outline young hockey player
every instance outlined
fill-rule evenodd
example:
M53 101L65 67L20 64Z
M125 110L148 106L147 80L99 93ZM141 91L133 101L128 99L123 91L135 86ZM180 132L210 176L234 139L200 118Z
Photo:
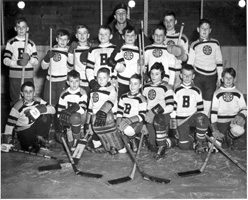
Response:
M234 140L240 137L244 132L244 126L246 121L247 111L247 106L242 93L236 88L234 84L236 76L236 71L232 68L225 68L222 73L222 81L223 83L220 88L216 90L213 96L211 112L211 121L217 130L224 134L228 146L231 150L235 150ZM221 140L218 142L223 143Z
M47 147L45 142L44 144L44 140L48 140L49 131L52 120L50 114L55 114L55 108L50 105L46 102L40 98L35 96L35 87L33 83L28 81L23 83L21 87L21 94L22 98L17 102L15 103L10 112L5 129L3 136L2 134L4 140L3 143L11 144L12 134L14 128L17 133L18 139L20 143L22 149L25 150L37 153L40 149L41 146Z
M57 43L52 49L48 51L41 63L42 70L43 69L48 69L48 73L46 79L44 87L44 98L48 103L49 101L50 85L49 86L50 76L51 74L51 85L52 89L51 94L51 102L53 106L56 106L58 102L60 95L64 89L65 89L66 85L67 74L69 70L67 62L68 56L68 47L67 45L69 41L69 32L65 30L61 29L57 33L56 39Z
M140 73L140 69L138 65L139 54L139 50L137 46L135 46L135 42L137 38L136 32L133 26L127 26L123 31L124 34L123 37L125 41L125 43L122 47L123 56L125 61L126 66L125 71L117 74L118 82L118 100L125 92L126 94L129 90L129 84L130 78L133 74L138 73Z
M222 60L222 56L220 46L218 41L214 39L210 38L211 28L211 23L208 19L201 19L197 28L200 38L191 44L189 52L188 64L193 65L195 69L195 73L194 84L204 93L202 93L204 105L204 113L209 117L210 113L212 97L216 89L216 82L218 86L220 86L221 74L223 70Z
M114 49L117 47L109 42L112 37L112 31L110 27L105 25L101 25L99 31L98 36L100 43L99 47L94 47L89 51L86 69L86 76L89 82L90 89L95 90L97 90L101 87L95 79L96 76L99 69L103 67L109 68L111 73L110 78L111 76L111 82L115 84L116 84L117 74L117 72L123 72L125 68L124 58L123 57L123 53L118 49Z
M169 53L168 52L166 47L164 44L165 31L164 27L160 26L158 26L154 29L152 37L154 41L154 43L145 47L145 64L147 68L147 72L149 73L151 69L151 68L155 62L161 62L164 67L165 74L163 80L165 81L172 86L173 86L175 75L175 56Z
M170 46L178 45L182 47L184 52L180 57L176 56L175 73L175 80L173 85L174 87L175 88L181 84L181 80L179 76L182 65L182 61L183 62L187 61L188 55L187 57L188 51L188 47L189 47L188 43L188 39L185 34L182 34L180 42L179 40L178 42L180 33L178 32L176 32L175 27L177 25L177 21L175 12L170 10L167 10L165 14L163 19L163 23L166 29L166 34L165 38L164 43L167 47Z
M61 124L63 128L67 128L67 139L69 144L72 148L73 151L76 147L79 139L81 139L81 129L85 122L86 111L87 107L87 100L88 98L85 90L79 86L80 84L80 73L75 70L73 70L68 73L67 79L67 83L69 87L61 93L58 104L58 116L60 123Z
M110 69L103 67L98 70L97 75L97 82L100 86L99 90L91 91L86 123L88 127L93 129L94 133L92 139L92 141L87 148L90 151L96 152L98 153L109 152L112 154L116 154L119 150L123 148L123 144L121 139L116 133L116 125L114 119L114 115L117 111L117 94L116 89L110 82Z
M179 142L178 144L179 148L184 150L195 149L197 153L205 152L208 148L208 144L205 137L209 124L208 118L203 112L203 104L202 95L200 89L194 86L193 80L195 75L194 69L192 65L184 64L182 67L180 75L182 81L181 85L176 88L175 90L174 105L174 109L176 113L177 128L179 135ZM196 135L190 134L190 127L194 127L196 130Z
M143 90L143 94L147 99L147 110L145 119L147 123L147 127L149 134L149 147L152 151L156 151L155 159L158 160L162 159L164 155L166 150L171 147L176 145L176 142L174 138L168 138L168 132L170 120L170 114L173 110L173 105L174 101L173 97L174 93L170 85L167 84L163 79L165 74L164 67L161 63L155 62L152 66L149 74L151 81L145 85Z
M145 119L147 102L144 96L139 91L142 86L141 79L141 75L139 74L135 74L130 77L129 85L130 91L127 93L122 95L120 99L118 104L117 119L117 128L126 135L129 139L131 143L133 151L137 152L137 147L136 143L135 138L140 132L144 123Z
M73 68L80 73L80 78L81 78L80 82L80 86L84 88L88 95L89 91L89 85L88 81L86 77L86 65L87 61L88 53L90 46L88 40L90 36L89 30L87 26L85 25L78 25L76 29L76 33L75 35L78 40L78 42L72 42L72 44L70 46L68 56L68 62L71 68L73 69Z
M12 106L19 100L20 96L20 88L22 77L22 67L25 67L24 82L29 81L34 82L33 77L34 79L34 67L38 65L38 59L36 47L35 43L29 39L28 40L27 49L24 53L25 42L25 38L26 34L29 30L28 24L25 18L18 18L15 22L15 26L14 28L18 35L11 39L7 42L5 51L3 57L3 64L9 67L9 92L11 100L10 105Z

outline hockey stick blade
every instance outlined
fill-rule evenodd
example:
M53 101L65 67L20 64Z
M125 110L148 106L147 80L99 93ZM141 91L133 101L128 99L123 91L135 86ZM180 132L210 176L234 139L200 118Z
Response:
M114 185L127 182L131 180L132 180L130 176L125 176L127 177L123 177L111 180L107 181L110 185Z
M198 169L196 170L182 172L178 172L177 175L181 177L187 177L197 175L201 173L203 173Z
M159 183L168 184L172 181L171 180L157 177L149 175L142 171L141 175L143 176L143 179L148 180Z
M55 170L62 169L61 165L59 164L56 164L52 165L42 166L38 167L38 171L46 171Z
M84 172L78 170L73 159L68 146L64 138L65 137L61 137L62 141L66 151L67 155L68 156L72 167L76 175L78 175L90 178L102 178L103 175L101 174L96 174Z

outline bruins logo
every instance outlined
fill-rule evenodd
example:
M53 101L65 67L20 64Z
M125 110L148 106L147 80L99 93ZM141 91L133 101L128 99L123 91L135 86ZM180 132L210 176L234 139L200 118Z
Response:
M224 92L223 99L225 102L231 102L233 99L233 94L229 92L226 92L225 94Z
M168 47L170 45L175 45L175 42L173 40L169 40L167 43Z
M126 51L124 54L124 58L127 60L132 60L133 56L134 58L133 52L129 51Z
M60 53L55 53L53 57L53 59L55 62L59 62L61 60L61 56Z
M154 49L152 55L153 53L153 56L157 58L162 56L163 53L161 49Z
M94 103L98 102L99 100L99 94L96 92L94 92L92 98Z
M206 44L203 48L203 53L206 55L210 55L212 53L212 49L211 46L207 45Z
M148 95L148 99L150 100L154 100L156 96L156 91L154 89L150 89L152 90L149 90Z

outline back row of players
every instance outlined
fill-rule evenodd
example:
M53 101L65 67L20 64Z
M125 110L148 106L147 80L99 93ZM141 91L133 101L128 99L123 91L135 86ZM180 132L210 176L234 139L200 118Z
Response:
M233 86L236 75L234 68L227 68L223 72L221 51L217 41L208 37L211 31L211 23L206 19L201 19L197 29L201 38L193 43L188 54L188 40L184 35L177 46L179 34L174 29L176 21L174 12L169 11L164 18L164 22L167 32L162 25L155 28L152 36L154 43L146 46L144 56L140 58L139 49L136 45L137 34L135 29L129 25L124 28L122 36L125 42L119 51L110 41L113 37L111 27L103 25L99 28L98 38L101 43L93 48L89 42L89 30L84 24L77 27L76 37L79 42L73 42L68 49L69 33L64 30L59 30L56 39L57 43L52 50L47 52L41 64L42 69L48 69L48 73L44 88L44 101L49 102L49 81L52 82L52 106L39 106L45 102L33 97L29 101L25 94L25 90L30 88L34 90L34 86L28 82L23 85L21 91L23 99L17 102L12 109L5 130L5 135L10 135L15 126L20 138L28 137L20 141L27 141L31 133L26 134L27 130L34 126L42 114L54 114L55 110L50 108L56 105L60 124L68 128L68 140L73 148L80 139L81 131L79 124L84 124L86 128L92 130L93 136L91 149L102 149L114 153L123 151L123 144L118 139L116 132L123 132L132 141L141 130L147 132L149 136L149 148L155 151L155 158L159 160L163 157L165 150L177 144L181 149L194 149L198 152L203 152L208 148L205 137L209 126L218 137L219 141L223 140L223 135L216 130L224 132L229 145L233 147L233 139L243 134L230 131L230 124L236 124L244 128L246 113L246 104L242 94ZM26 76L32 71L33 67L31 61L37 58L34 42L29 41L29 50L18 60L17 65L26 67ZM23 41L13 40L7 43L4 59L6 66L10 60L10 52L14 45L23 45ZM115 9L115 17L118 22L127 11L125 4L118 4ZM23 35L27 29L27 22L21 18L16 24L16 32ZM171 118L175 118L179 135L173 135L169 138L169 130ZM189 126L196 127L195 136L190 134ZM208 117L212 99L211 126ZM216 82L219 87L221 78L224 84L216 91ZM10 74L17 74L18 70L10 68ZM147 83L143 86L140 71ZM30 147L31 143L21 145L26 149ZM136 150L135 142L132 142L133 150ZM65 89L66 81L70 87ZM115 122L113 114L117 113ZM142 68L144 62L146 67ZM45 137L44 132L40 134ZM182 68L182 62L185 62Z

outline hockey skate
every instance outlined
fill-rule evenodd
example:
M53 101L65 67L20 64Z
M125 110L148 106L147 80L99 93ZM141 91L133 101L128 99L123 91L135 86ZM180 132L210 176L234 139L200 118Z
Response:
M194 145L193 144L193 149L195 149L196 153L200 154L201 153L207 152L209 148L208 145L207 141L196 141Z
M164 158L167 147L164 145L165 146L160 146L159 145L158 150L154 157L156 161L157 160L158 161L162 159L163 158Z

